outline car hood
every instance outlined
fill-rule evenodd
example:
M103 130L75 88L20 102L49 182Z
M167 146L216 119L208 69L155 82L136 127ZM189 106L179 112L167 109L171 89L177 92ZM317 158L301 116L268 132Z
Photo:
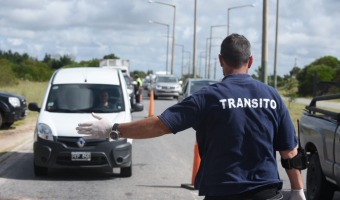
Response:
M97 119L93 117L90 113L53 113L44 111L39 114L38 123L44 123L50 127L54 136L80 137L76 130L79 123L89 122L92 121L96 121ZM109 120L112 124L116 123L129 122L131 121L131 115L126 112L122 112L118 113L104 113L96 114Z
M0 95L6 97L16 97L20 99L25 99L25 97L20 95L7 92L1 91L0 90Z

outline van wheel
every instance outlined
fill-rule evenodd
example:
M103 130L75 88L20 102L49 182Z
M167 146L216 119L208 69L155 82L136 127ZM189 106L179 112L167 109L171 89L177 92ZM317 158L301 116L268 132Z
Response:
M327 200L332 200L334 195L335 188L334 185L327 181L322 171L320 163L318 154L315 153L310 156L310 162L309 166L307 170L307 199L312 200L320 200L318 199Z
M132 165L128 166L130 167L123 167L119 170L122 170L120 172L120 176L123 177L131 177L132 175Z
M37 166L34 162L34 172L36 176L46 176L48 173L48 168L46 167Z

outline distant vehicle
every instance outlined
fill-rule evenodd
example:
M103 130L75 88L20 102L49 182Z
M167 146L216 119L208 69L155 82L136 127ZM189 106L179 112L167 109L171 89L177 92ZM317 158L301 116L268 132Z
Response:
M24 119L27 114L27 102L25 97L23 96L7 92L4 92L0 91L0 128L7 128L9 127L16 121Z
M116 68L121 70L123 74L125 79L128 92L130 99L131 106L133 105L135 100L134 93L134 87L131 76L130 75L129 66L130 68L129 60L115 59L104 59L100 61L99 65L100 67L109 68Z
M130 63L129 65L129 60L117 59L104 59L100 61L99 66L102 67L109 67L121 69L123 73L128 73L126 74L130 75L129 67Z
M219 82L215 80L205 79L194 79L190 78L186 80L182 89L182 94L181 92L178 98L178 102L180 102L187 97L191 95L195 92L199 90L205 86L207 86Z
M145 90L149 90L151 85L151 80L149 77L147 79L146 77L143 81L143 89Z
M172 97L176 99L178 99L178 97L182 90L179 82L177 78L173 75L156 75L156 76L152 83L149 92L148 90L148 95L150 98L150 91L153 90L154 94L154 99L156 99L159 97Z
M77 134L76 127L79 122L83 122L97 120L91 116L92 111L101 116L111 120L112 124L132 121L132 117L131 112L143 110L143 104L137 104L131 108L123 74L119 69L91 67L81 67L77 68L63 68L56 71L51 78L41 108L35 103L29 103L29 110L40 112L36 125L34 136L34 147L33 149L34 171L37 176L47 175L49 168L103 168L108 169L112 172L113 168L120 168L120 175L123 177L129 177L132 173L132 140L122 138L117 140L92 138ZM111 105L107 107L100 106L100 97L103 92L108 94L108 101Z

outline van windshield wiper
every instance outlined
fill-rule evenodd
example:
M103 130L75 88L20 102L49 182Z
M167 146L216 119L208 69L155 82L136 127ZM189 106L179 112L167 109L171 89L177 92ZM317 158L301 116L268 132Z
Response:
M57 109L53 110L49 110L49 112L65 113L90 113L93 111L90 109L73 109L75 110L71 109Z

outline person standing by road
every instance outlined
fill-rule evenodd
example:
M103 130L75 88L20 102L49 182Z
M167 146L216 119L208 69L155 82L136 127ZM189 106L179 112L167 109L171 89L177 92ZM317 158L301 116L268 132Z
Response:
M135 88L135 97L136 103L140 103L141 101L142 83L143 84L141 79L138 74L135 74L134 76L136 83L134 90Z
M178 103L166 109L162 114L132 122L112 125L105 118L92 114L97 120L78 124L77 130L79 134L91 134L100 137L112 137L117 136L136 139L156 137L171 133L177 133L191 127L196 130L196 136L201 162L195 180L195 186L199 191L199 196L205 196L205 200L244 200L283 199L281 192L282 182L279 176L276 158L276 150L284 161L290 161L298 157L296 133L288 111L277 91L269 86L253 79L248 73L253 61L250 49L250 43L244 36L237 34L231 34L222 41L219 59L224 77L221 82L205 87ZM301 172L299 167L291 166L286 169L291 186L290 200L305 200Z

